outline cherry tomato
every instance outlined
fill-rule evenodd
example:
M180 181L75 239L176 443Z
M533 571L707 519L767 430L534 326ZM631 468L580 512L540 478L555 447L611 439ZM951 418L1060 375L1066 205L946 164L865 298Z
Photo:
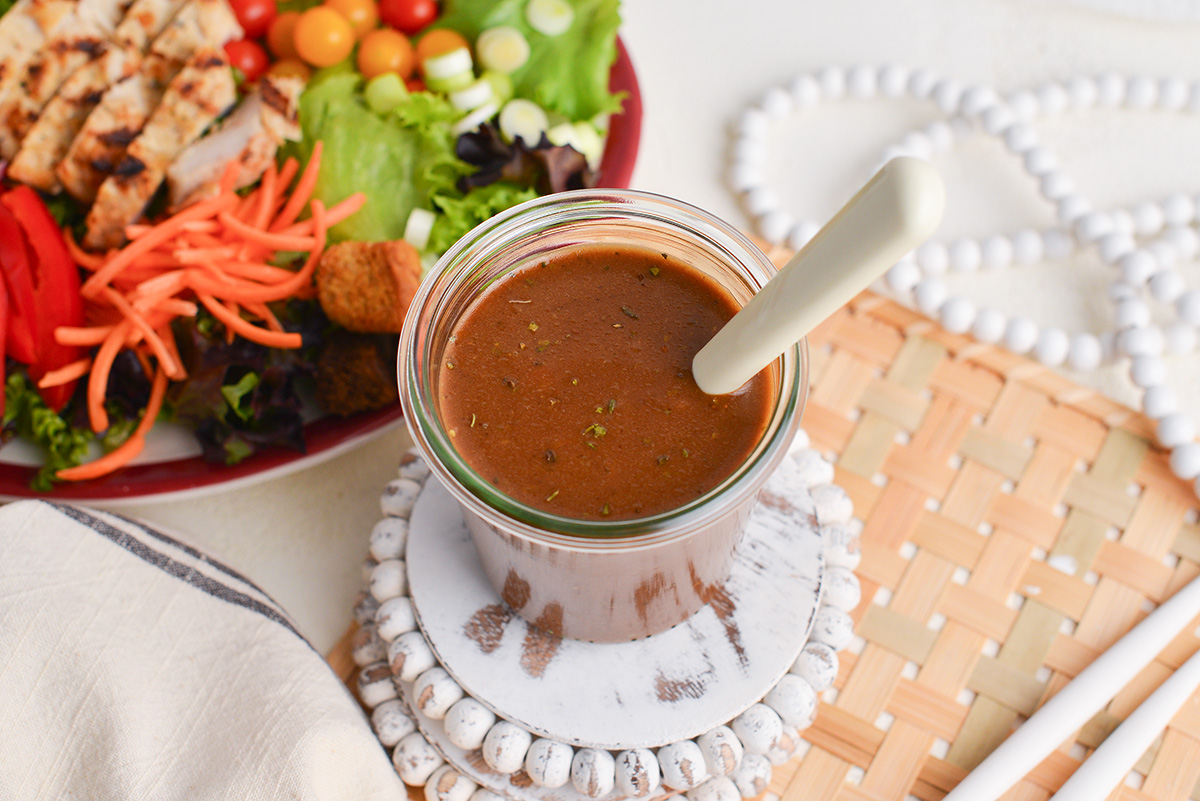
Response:
M260 38L266 34L271 24L276 17L276 7L275 0L230 0L231 7L247 39L253 39Z
M428 90L423 80L418 77L412 77L405 80L406 87L410 93L415 92L422 92Z
M354 31L356 38L360 40L371 31L377 28L379 19L378 9L374 0L325 0L324 4L339 13L349 21Z
M300 16L300 12L292 11L278 15L272 22L267 33L267 45L272 54L278 59L299 58L294 43L294 32L296 24Z
M266 71L269 65L269 58L263 47L253 40L244 39L230 42L224 46L231 65L241 71L247 83L253 83Z
M436 19L438 12L438 3L434 0L379 0L379 15L386 24L397 29L410 36L422 30Z
M463 36L455 31L448 29L435 29L421 36L416 45L416 57L418 62L423 62L429 58L441 55L463 47L469 48L469 44Z
M295 26L294 35L294 43L299 56L307 63L316 67L326 67L334 65L348 57L354 48L355 40L353 29L349 21L335 10L326 6L317 6L302 13Z
M412 45L404 34L389 28L370 31L361 41L357 55L358 70L368 79L387 72L397 73L402 79L411 75L415 66L415 57Z
M311 77L312 69L306 64L298 58L286 58L278 61L271 65L267 72L268 75L279 77L298 77L306 81Z

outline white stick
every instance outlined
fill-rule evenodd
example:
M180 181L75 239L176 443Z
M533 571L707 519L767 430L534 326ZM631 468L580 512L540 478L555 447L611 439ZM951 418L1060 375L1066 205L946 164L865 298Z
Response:
M888 162L790 261L698 352L693 361L693 376L703 392L715 395L733 392L868 286L889 267L933 233L941 220L946 196L939 174L926 162L912 157L898 157Z
M1160 606L1094 661L1046 703L968 775L942 801L994 801L1023 777L1086 722L1167 645L1200 611L1200 578L1196 578Z
M1113 732L1112 732L1087 760L1062 786L1050 801L1088 801L1105 797L1119 784L1200 684L1200 651L1198 651L1168 678Z

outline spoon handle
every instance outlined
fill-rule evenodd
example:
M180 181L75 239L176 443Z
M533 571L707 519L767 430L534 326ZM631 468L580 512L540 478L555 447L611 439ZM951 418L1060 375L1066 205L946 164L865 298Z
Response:
M941 220L945 201L944 187L938 173L924 160L902 156L889 161L694 357L693 376L703 392L716 395L734 391L874 281L882 272L932 234Z

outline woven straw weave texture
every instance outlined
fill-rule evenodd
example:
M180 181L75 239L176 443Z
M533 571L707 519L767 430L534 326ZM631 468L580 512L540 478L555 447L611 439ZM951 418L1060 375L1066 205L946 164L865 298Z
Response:
M784 801L940 799L1024 719L1135 623L1200 571L1200 532L1192 487L1172 476L1148 419L1036 363L945 330L910 309L865 293L810 335L811 391L803 422L816 447L836 462L836 482L850 493L861 522L863 601L853 614L859 638L842 657L837 683L823 700L804 755L777 769L772 788ZM1124 717L1200 646L1193 624L1083 728L1003 798L1046 800ZM1137 765L1136 775L1110 799L1200 799L1200 699L1197 695Z

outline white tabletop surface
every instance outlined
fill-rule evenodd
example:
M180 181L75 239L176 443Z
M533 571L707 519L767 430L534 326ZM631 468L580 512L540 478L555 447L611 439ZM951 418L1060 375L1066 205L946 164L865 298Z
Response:
M1200 25L1195 3L1146 0L838 0L820 3L791 0L625 0L622 33L638 74L645 109L641 147L632 187L667 194L701 206L745 228L752 224L726 182L731 124L766 90L824 66L893 63L926 68L968 84L988 83L1002 92L1101 71L1200 79ZM409 439L400 425L330 461L282 478L189 500L122 504L117 509L169 528L248 574L280 602L319 649L328 650L348 626L369 532L379 516L378 496ZM1199 118L1176 113L1107 111L1068 115L1039 127L1045 143L1056 151L1080 190L1101 208L1200 188ZM826 220L867 176L883 147L938 115L929 103L873 100L840 102L781 122L772 131L773 189L798 217ZM949 207L942 232L945 237L985 235L1053 225L1052 209L998 143L979 137L936 161L948 181ZM958 285L969 295L1076 330L1108 328L1105 273L1093 254L1082 254L1071 263L974 276ZM1113 369L1082 379L1130 403L1138 399L1120 370ZM1173 379L1195 399L1200 372L1194 355L1172 364ZM1099 6L1135 10L1141 18L1093 10ZM1145 17L1183 15L1180 22Z

